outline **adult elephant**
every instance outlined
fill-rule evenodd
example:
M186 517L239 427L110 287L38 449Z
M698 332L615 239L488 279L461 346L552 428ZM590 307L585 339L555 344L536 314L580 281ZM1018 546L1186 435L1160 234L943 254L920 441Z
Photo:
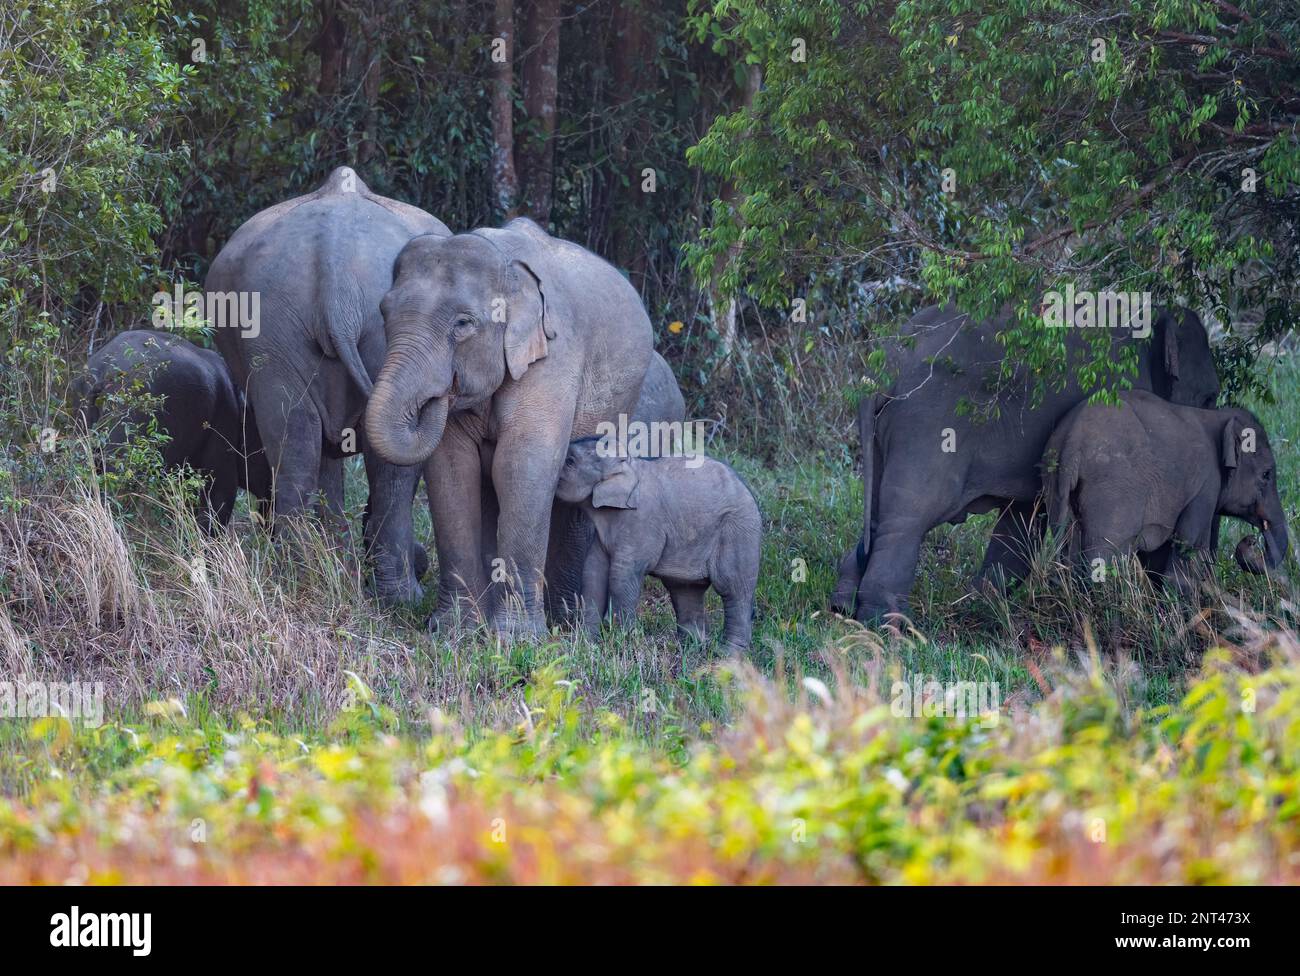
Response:
M892 381L886 391L864 398L859 407L859 432L863 453L864 517L862 538L841 560L831 608L868 622L890 612L906 613L924 535L943 522L958 524L972 514L1000 511L979 577L995 583L1021 579L1028 570L1030 554L1044 529L1044 517L1036 502L1041 482L1038 464L1053 428L1068 411L1090 394L1077 381L1077 366L1091 356L1092 346L1077 328L1066 333L1066 382L1059 390L1050 383L1037 404L1033 404L1034 371L1017 367L1009 379L999 382L1005 351L998 335L1013 325L1008 313L977 323L950 306L928 308L914 315L887 351L886 363ZM1179 404L1206 408L1216 402L1220 388L1205 329L1194 312L1161 310L1145 339L1115 332L1115 344L1137 343L1137 371L1132 385Z
M319 491L322 515L337 520L343 512L343 459L359 450L364 454L369 488L363 532L373 563L377 598L388 603L415 601L423 596L419 580L427 568L427 554L413 539L412 502L420 474L418 467L394 465L369 450L362 435L362 415L387 349L379 303L391 285L394 259L413 236L450 237L445 224L418 208L372 193L352 169L341 166L314 192L263 210L242 225L215 259L204 286L211 306L238 292L260 297L260 323L250 329L215 328L216 344L252 406L274 475L273 512L277 518L303 513Z
M393 287L381 302L389 349L365 415L369 441L381 457L399 466L424 463L439 564L439 596L435 624L453 613L490 617L498 633L544 633L544 578L555 489L570 439L594 434L598 423L634 409L653 352L650 322L635 290L615 268L579 246L550 237L532 221L520 217L498 230L482 229L448 238L432 235L414 238L397 257Z
M548 618L564 626L572 623L582 589L582 581L587 552L594 538L595 526L581 505L572 505L556 499L553 506L546 572L546 613ZM684 423L686 414L684 398L671 368L659 353L654 352L642 383L637 403L628 419L648 425L656 422Z

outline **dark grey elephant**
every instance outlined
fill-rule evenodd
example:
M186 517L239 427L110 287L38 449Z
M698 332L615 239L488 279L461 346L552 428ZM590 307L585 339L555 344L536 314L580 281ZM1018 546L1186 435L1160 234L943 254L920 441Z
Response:
M260 323L254 329L215 328L216 343L253 407L274 475L274 515L278 518L304 512L319 491L322 515L337 520L343 509L343 462L349 453L363 452L369 487L363 532L374 566L376 595L385 602L415 601L423 595L418 581L427 568L427 554L413 539L412 502L420 474L418 467L388 463L364 442L362 415L387 349L379 303L392 284L393 261L410 239L418 235L451 236L445 224L422 210L372 193L351 169L341 166L314 192L264 210L243 224L215 259L205 284L210 310L235 293L260 296Z
M617 270L581 247L549 236L532 221L520 218L499 230L482 229L448 238L432 235L414 238L397 258L393 287L381 303L389 347L365 416L370 441L380 456L397 465L423 463L435 533L440 579L435 625L452 613L490 619L499 633L543 633L546 556L553 535L552 510L556 483L570 440L595 433L597 424L634 409L652 355L651 323L634 289Z
M1147 555L1187 595L1209 569L1217 541L1219 515L1240 518L1262 531L1264 559L1248 536L1235 552L1240 566L1253 574L1277 569L1288 550L1288 529L1277 486L1275 460L1264 429L1250 412L1234 408L1207 410L1175 405L1143 390L1122 393L1119 406L1082 403L1069 412L1050 437L1042 461L1044 493L1049 520L1063 535L1071 527L1070 550L1085 566L1135 553Z
M571 504L557 498L552 508L551 531L547 556L545 605L547 618L561 627L572 623L581 592L583 572L589 548L594 538L594 525L582 506ZM685 400L671 368L659 353L655 352L643 381L637 403L629 419L643 423L684 423L686 415ZM607 419L617 422L617 417Z
M104 418L113 418L104 436L110 449L123 445L133 430L140 431L149 423L149 416L133 407L118 416L110 401L122 396L124 408L136 389L161 400L152 414L160 431L169 438L159 451L168 469L186 464L207 478L198 522L207 532L228 525L239 488L245 488L261 500L269 496L270 474L254 422L247 416L243 398L221 356L168 333L134 329L113 337L91 355L84 375L77 380L73 392L74 404L89 428Z
M969 514L1000 512L980 573L980 579L999 584L1024 577L1030 555L1043 533L1045 519L1035 506L1041 483L1038 465L1050 434L1065 413L1088 395L1078 384L1075 366L1091 356L1090 342L1078 328L1066 329L1066 384L1057 390L1050 382L1037 406L1031 406L1035 376L1029 368L1016 368L1010 381L998 384L1005 349L997 337L1012 324L1008 314L978 323L951 307L926 309L913 316L887 351L888 389L863 399L859 407L859 437L863 449L864 519L861 541L841 559L831 608L869 622L888 612L906 612L924 535L940 523L961 523ZM1136 342L1138 366L1132 386L1181 404L1207 408L1216 402L1220 388L1204 327L1195 313L1164 310L1154 316L1150 337L1135 340L1129 333L1110 330L1117 347Z
M642 458L602 454L599 437L575 441L570 447L557 487L557 498L581 506L594 522L596 535L585 560L582 592L586 629L595 633L608 610L617 626L627 626L634 620L645 575L661 579L670 594L680 636L705 639L705 595L711 584L724 601L724 645L733 650L747 650L751 639L755 591L760 568L762 524L757 503L745 484L729 466L715 459L676 457Z

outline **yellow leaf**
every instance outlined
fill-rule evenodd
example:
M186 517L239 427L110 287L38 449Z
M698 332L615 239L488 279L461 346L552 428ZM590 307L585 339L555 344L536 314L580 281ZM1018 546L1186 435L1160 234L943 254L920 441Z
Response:
M669 333L678 334L684 329L684 323L680 321L673 321L668 326Z

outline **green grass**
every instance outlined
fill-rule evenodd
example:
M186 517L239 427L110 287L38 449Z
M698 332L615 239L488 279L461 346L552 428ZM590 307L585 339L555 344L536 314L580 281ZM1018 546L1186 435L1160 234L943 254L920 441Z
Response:
M113 720L138 721L148 700L181 697L193 721L218 728L243 712L283 734L315 735L330 724L353 671L407 727L424 728L432 709L455 715L471 729L501 728L518 721L521 693L536 672L559 661L590 715L604 710L619 715L632 732L667 748L732 720L731 706L718 677L719 653L714 645L679 647L666 594L658 581L648 580L636 629L595 639L558 632L538 644L502 645L487 633L432 635L423 626L435 596L433 572L423 607L381 611L333 553L308 543L306 556L271 542L240 517L233 538L215 544L161 527L148 537L150 519L134 520L123 536L127 554L51 552L55 567L32 565L27 571L50 580L46 609L37 614L18 590L9 591L16 628L28 638L27 656L39 675L94 680L101 671L114 675ZM759 497L766 527L751 660L761 672L795 686L805 676L829 680L828 647L841 651L850 678L865 684L919 673L942 680L996 681L1005 700L1028 703L1042 696L1041 672L1057 646L1075 657L1086 654L1089 640L1128 677L1128 696L1146 706L1177 700L1207 645L1230 633L1231 619L1219 610L1189 628L1187 611L1134 577L1085 594L1048 560L1006 600L967 594L991 527L991 515L936 529L926 540L913 596L914 628L871 632L826 611L839 556L855 539L861 511L861 482L845 463L813 461L768 465L723 451ZM1296 451L1300 368L1290 359L1277 363L1274 405L1255 405L1275 447L1285 507L1294 520L1300 496ZM1242 529L1231 526L1221 547L1218 577L1223 592L1206 605L1241 605L1295 626L1295 604L1286 581L1246 578L1228 557ZM77 591L88 574L72 563L126 559L121 574L136 578L145 604L134 619L94 621ZM183 552L208 552L214 597L186 585ZM359 517L365 478L357 465L348 472L349 508ZM420 495L416 531L429 544L428 513ZM712 633L721 629L720 602L711 594ZM63 514L51 513L46 534L57 534Z

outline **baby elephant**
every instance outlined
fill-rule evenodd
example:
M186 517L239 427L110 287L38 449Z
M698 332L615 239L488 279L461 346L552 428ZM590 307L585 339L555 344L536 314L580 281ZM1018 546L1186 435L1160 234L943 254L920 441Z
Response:
M1218 516L1238 517L1263 531L1263 560L1248 537L1237 547L1236 558L1243 569L1256 574L1279 567L1287 552L1288 532L1276 482L1274 457L1264 430L1254 416L1242 409L1201 409L1176 405L1145 391L1123 392L1119 407L1084 402L1067 414L1050 437L1043 459L1044 486L1050 520L1061 530L1076 522L1076 550L1086 563L1136 552L1145 558L1148 570L1170 576L1186 596L1207 570L1218 541Z
M165 332L134 330L117 335L94 352L74 391L74 409L79 409L88 427L95 425L104 411L104 399L130 390L135 384L161 401L154 414L160 431L170 438L159 450L168 469L186 464L208 478L198 522L210 532L229 523L238 488L245 488L261 499L269 496L270 474L253 419L245 416L244 400L221 356ZM143 428L150 418L136 409L109 428L106 441L112 448L125 443L129 427Z
M633 620L645 574L660 578L670 594L680 635L705 639L705 595L710 583L723 599L725 614L724 644L731 650L744 650L750 645L755 593L760 562L761 519L757 504L745 484L727 464L700 456L650 459L604 456L600 438L590 437L572 442L558 481L557 498L583 507L591 515L597 534L585 561L582 590L588 631L597 631L607 608L621 627Z

